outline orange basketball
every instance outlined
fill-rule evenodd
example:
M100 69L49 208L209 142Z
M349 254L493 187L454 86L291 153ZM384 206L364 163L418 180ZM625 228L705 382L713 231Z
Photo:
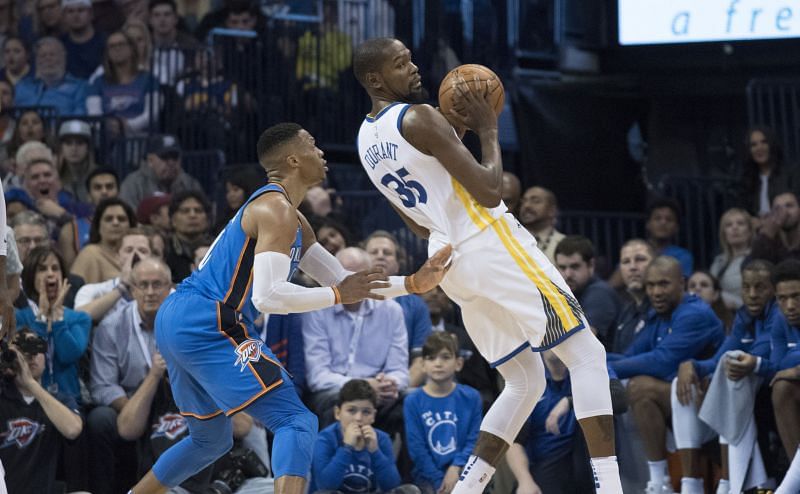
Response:
M459 75L474 89L474 80L476 75L481 84L481 90L484 90L487 81L492 81L490 85L489 101L495 112L495 114L499 116L503 109L504 103L504 90L502 82L498 76L491 70L483 65L475 64L465 64L451 70L444 78L440 84L439 91L439 104L441 112L446 118L449 117L449 111L453 108L454 98L458 97L458 93L452 89L453 83L457 81L456 77Z

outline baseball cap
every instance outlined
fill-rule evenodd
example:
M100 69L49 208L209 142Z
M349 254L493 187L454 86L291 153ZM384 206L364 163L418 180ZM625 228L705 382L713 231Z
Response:
M66 136L81 136L90 139L91 137L91 130L89 124L80 120L67 120L62 123L59 128L58 137L62 138Z
M160 193L156 193L143 199L138 205L136 213L139 223L148 225L151 224L150 217L158 211L163 205L169 205L171 198L170 194Z
M155 154L159 156L163 156L170 153L175 153L180 154L181 150L179 142L175 136L167 134L163 134L159 135L155 135L150 138L147 143L147 154Z
M91 7L93 2L90 0L61 0L61 6L62 8L74 6Z

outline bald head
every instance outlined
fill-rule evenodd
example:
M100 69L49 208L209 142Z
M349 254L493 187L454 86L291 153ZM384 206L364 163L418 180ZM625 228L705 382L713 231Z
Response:
M684 279L679 261L673 257L665 256L659 256L653 260L647 269L645 277L645 286L647 294L656 313L663 316L668 316L680 304L684 294Z
M516 175L510 172L504 171L502 175L502 180L501 193L503 201L506 205L509 211L516 212L520 200L521 192L521 184Z
M365 250L357 247L347 247L340 250L336 255L337 258L345 269L356 272L368 269L371 267L371 258Z
M169 267L162 259L155 257L146 257L138 262L132 269L132 276L134 284L142 277L147 274L156 273L169 282L171 279L171 271Z
M669 256L658 256L653 260L648 268L648 273L651 271L658 270L670 276L678 278L683 278L682 269L680 263L676 258Z

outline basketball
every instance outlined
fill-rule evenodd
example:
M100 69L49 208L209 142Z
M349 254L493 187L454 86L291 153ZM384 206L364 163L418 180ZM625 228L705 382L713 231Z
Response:
M447 119L454 103L453 99L459 94L453 90L453 83L457 81L458 74L474 89L473 81L476 75L481 84L482 91L487 81L491 81L488 99L495 112L499 116L502 111L504 104L504 90L502 82L498 76L491 70L483 65L475 64L465 64L451 70L444 78L440 84L438 97L441 112Z

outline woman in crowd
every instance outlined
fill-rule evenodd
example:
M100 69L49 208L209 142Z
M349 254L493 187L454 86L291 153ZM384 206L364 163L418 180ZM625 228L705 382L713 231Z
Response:
M152 44L151 36L148 28L146 24L136 19L127 19L121 30L132 39L136 47L139 63L139 68L144 71L151 70Z
M718 280L722 290L722 300L728 308L734 311L742 306L741 287L741 267L743 262L750 253L751 244L754 236L751 216L745 210L738 208L733 208L726 211L720 219L719 234L721 253L714 258L709 271Z
M9 146L14 134L16 123L12 115L11 108L13 104L14 92L14 88L12 84L6 80L0 78L0 163L2 166L4 176L7 171L6 166L6 161L8 157L8 146Z
M71 273L83 278L87 284L105 281L120 276L120 267L118 257L119 246L122 238L129 228L136 226L135 214L131 207L119 198L108 198L99 203L92 220L90 239L90 243L79 252L71 268Z
M6 147L6 158L4 166L4 171L3 184L4 190L9 190L10 188L22 186L22 173L25 171L20 169L16 166L16 154L20 147L24 144L35 141L42 142L47 144L50 140L47 135L44 121L40 115L34 110L27 110L22 113L17 120L11 138Z
M690 277L687 282L687 291L691 294L696 295L707 303L713 310L717 316L722 322L726 330L726 332L730 330L734 316L734 312L727 307L722 299L722 293L719 281L712 275L708 272L703 270L696 270Z
M223 211L215 228L215 232L220 232L255 190L266 184L266 176L260 167L249 166L245 165L231 171L227 176L225 180L225 206Z
M6 38L2 45L2 51L4 63L4 67L0 72L0 79L5 79L13 85L26 76L31 72L31 68L28 50L21 38L13 36Z
M56 250L49 246L41 246L33 249L28 255L23 266L22 279L23 288L28 300L27 306L16 310L16 318L18 327L26 326L48 341L48 352L46 356L46 369L41 382L48 390L62 392L80 401L80 386L78 374L78 361L87 349L91 327L91 320L86 312L78 312L64 306L64 299L71 286L65 278L66 272L64 262Z
M0 43L4 44L6 39L17 36L18 31L18 24L19 20L17 10L17 0L0 0ZM1 62L0 65L4 65Z
M352 244L351 238L351 234L345 226L336 220L329 218L321 218L313 217L308 219L316 234L318 242L327 250L334 255L340 250Z
M743 189L742 195L739 201L742 207L758 217L765 215L770 211L770 202L772 197L783 192L795 192L795 188L799 185L794 168L789 166L785 163L782 148L775 134L771 129L764 127L753 127L748 131L746 139L746 158L743 165L743 174L741 182Z
M96 168L91 143L92 134L89 124L80 120L69 120L62 123L59 129L58 137L59 141L57 166L63 189L69 192L80 201L86 203L90 202L86 181L90 173Z

